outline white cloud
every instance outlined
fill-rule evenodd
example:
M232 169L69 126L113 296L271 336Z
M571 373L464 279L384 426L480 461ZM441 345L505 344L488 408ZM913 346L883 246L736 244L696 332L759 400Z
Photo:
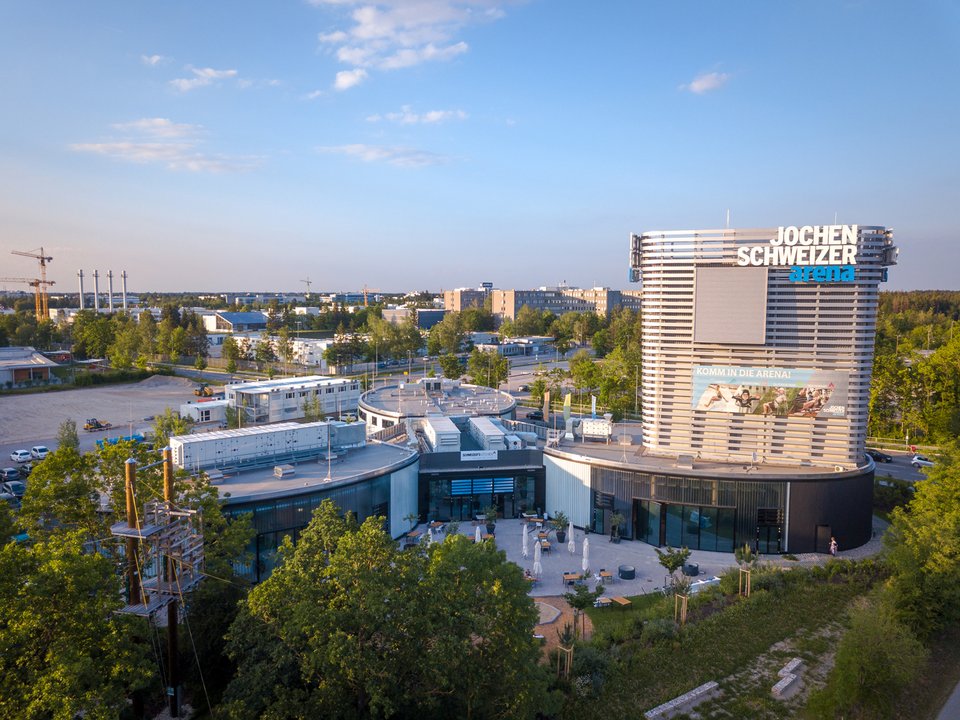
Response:
M169 81L173 87L181 92L186 92L196 88L210 85L219 80L226 79L235 78L238 74L235 69L223 70L218 70L211 68L197 68L187 67L194 76L189 78L179 78Z
M349 21L342 27L318 34L318 41L332 51L340 62L358 68L392 70L410 67L424 63L448 61L468 51L467 43L456 38L457 34L468 25L499 20L506 15L500 6L513 0L307 0L314 6L334 6L349 9Z
M166 57L158 54L152 55L141 55L141 60L145 65L152 66L156 66L162 63L168 59Z
M441 164L448 162L448 157L427 151L412 148L380 146L361 144L349 144L338 146L324 146L316 148L319 153L341 154L356 158L364 162L383 162L402 167L422 167Z
M719 88L725 84L730 78L730 74L715 72L701 74L696 77L688 84L681 85L680 89L688 91L697 94L702 94Z
M108 139L101 142L71 144L70 148L74 151L99 155L119 160L141 164L159 163L172 170L185 170L193 172L237 172L250 169L259 163L255 159L230 157L205 153L198 147L200 143L195 137L202 131L200 126L174 122L165 118L144 118L138 120L112 124L113 128L121 133L122 137Z
M201 130L201 126L182 123L177 123L165 118L144 118L133 121L112 124L114 129L124 132L139 132L149 136L161 138L181 138L195 135Z
M314 90L307 93L302 96L302 99L309 100L314 100L325 95L325 92L321 90Z
M366 70L358 68L353 70L345 71L341 71L336 74L334 85L335 89L340 91L348 89L357 85L367 78L368 74Z
M434 110L419 114L413 111L410 105L404 105L399 112L393 112L382 115L378 114L371 115L366 118L367 122L378 122L382 120L404 124L433 124L440 123L450 120L465 120L468 116L464 110Z

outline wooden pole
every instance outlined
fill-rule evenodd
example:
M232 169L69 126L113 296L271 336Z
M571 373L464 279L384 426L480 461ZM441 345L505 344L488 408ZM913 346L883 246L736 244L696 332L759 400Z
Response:
M139 605L142 601L142 595L139 574L137 568L137 557L139 550L139 540L135 537L127 537L126 542L128 599L129 605ZM134 490L136 479L136 460L130 458L125 461L125 482L127 522L128 528L139 528L135 504Z
M180 672L178 652L178 603L177 596L173 595L172 600L167 604L168 664L170 670L169 711L172 718L178 718L180 714ZM172 457L172 449L168 446L163 451L164 500L170 509L173 505L174 491ZM171 586L176 583L176 569L174 559L168 555L165 565L166 582Z

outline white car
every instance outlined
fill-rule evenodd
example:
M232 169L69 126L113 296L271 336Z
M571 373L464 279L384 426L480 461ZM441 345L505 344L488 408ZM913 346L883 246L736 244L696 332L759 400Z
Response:
M33 459L42 460L46 457L49 452L48 448L45 446L35 446L31 448L30 454Z
M916 469L923 467L933 467L935 463L926 457L916 453L913 457L911 461L911 465Z
M19 449L14 451L10 455L10 459L15 462L22 463L29 461L31 458L30 452L24 449Z

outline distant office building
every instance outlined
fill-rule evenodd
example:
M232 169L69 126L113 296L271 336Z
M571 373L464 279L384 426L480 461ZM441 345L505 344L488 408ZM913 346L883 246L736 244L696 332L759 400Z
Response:
M480 288L462 288L444 291L444 309L448 311L461 312L471 307L483 308L487 298L492 290L492 283L483 283Z
M212 315L204 316L203 321L208 332L214 332L218 331L232 333L249 332L267 329L267 316L263 313L258 311L244 312L233 312L219 311Z
M636 310L640 309L640 292L633 290L612 290L608 288L592 288L586 289L562 286L556 287L545 287L533 290L491 290L491 310L499 322L505 319L515 320L518 312L525 305L538 312L551 312L556 315L572 312L584 313L589 311L606 318L612 310L619 307L626 307Z
M383 319L393 324L401 324L411 317L414 317L417 327L422 330L427 330L431 328L442 320L446 314L448 310L429 308L412 308L403 307L399 308L385 308L382 313Z

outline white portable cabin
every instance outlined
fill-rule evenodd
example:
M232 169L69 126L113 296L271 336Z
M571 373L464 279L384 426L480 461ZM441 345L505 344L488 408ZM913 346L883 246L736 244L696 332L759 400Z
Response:
M194 471L215 467L233 466L256 462L265 462L276 457L288 457L292 455L308 455L326 450L328 434L333 448L362 447L365 443L365 426L361 423L350 424L332 421L308 423L288 423L171 437L170 442L174 463L178 468Z

